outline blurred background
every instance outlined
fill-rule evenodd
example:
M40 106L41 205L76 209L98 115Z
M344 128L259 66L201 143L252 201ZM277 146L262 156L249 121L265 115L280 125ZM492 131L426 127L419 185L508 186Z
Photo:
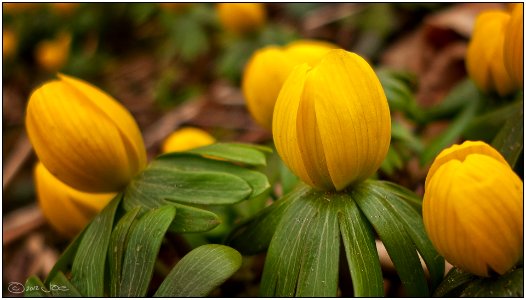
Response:
M110 4L78 3L4 3L2 8L3 52L2 92L3 228L3 295L14 296L6 292L6 284L14 281L23 283L28 276L34 274L44 278L69 241L57 235L47 224L37 205L32 174L36 159L25 133L24 120L25 107L32 90L44 82L55 78L58 72L78 77L99 87L123 103L135 117L141 129L150 158L159 154L162 141L174 130L183 126L194 126L205 130L221 141L234 141L272 145L271 133L257 125L247 112L240 86L244 65L255 50L269 44L283 45L300 38L328 41L364 57L376 68L405 72L404 81L417 104L423 107L437 105L457 83L466 78L464 58L476 15L484 9L506 7L502 4L368 3L353 4L347 3L326 4L312 3L264 3L265 20L250 31L241 33L230 30L219 18L216 3L114 3ZM421 194L426 171L417 158L400 151L378 175L399 183ZM244 268L211 296L256 296L263 256L246 258ZM419 139L423 142L441 133L450 122L443 120L427 124L420 132ZM400 288L394 277L385 284L388 295L397 296ZM272 157L267 172L272 183L279 171L273 170ZM180 257L185 250L167 248L162 250ZM174 235L174 243L192 243Z

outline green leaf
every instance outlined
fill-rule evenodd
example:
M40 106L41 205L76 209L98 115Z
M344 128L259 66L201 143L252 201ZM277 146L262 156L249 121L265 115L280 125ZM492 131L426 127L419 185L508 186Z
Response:
M49 286L49 289L54 297L80 297L82 296L75 286L70 282L62 272L58 272L52 280Z
M403 142L407 145L414 151L417 153L423 152L424 147L421 141L417 138L415 136L410 130L399 122L393 121L391 125L391 134L393 139L399 140Z
M423 152L420 160L422 165L426 165L437 156L440 151L449 146L457 139L458 139L469 123L473 118L478 107L475 101L474 103L465 106L461 113L458 114L455 118L450 124L447 129L431 142Z
M233 247L242 253L248 255L253 255L265 251L268 247L279 223L288 207L301 195L310 190L309 186L302 184L292 192L279 199L270 206L265 208L256 215L240 224L234 228L226 240L226 244Z
M474 118L468 125L463 134L467 139L474 140L481 140L489 142L495 138L499 131L509 119L513 118L519 111L523 111L523 101L521 100L496 108L490 109L489 112L482 114Z
M214 160L201 157L195 154L185 153L171 153L159 157L151 164L161 164L167 168L174 168L183 171L194 171L192 172L204 171L223 172L240 177L248 183L253 191L249 198L254 198L266 193L270 190L270 185L266 176L262 173L244 168L225 161Z
M262 146L256 148L250 145L246 144L220 143L216 143L211 145L210 145L191 150L186 152L194 153L210 157L223 159L232 162L240 163L255 166L266 166L266 159L264 154L258 149L262 149Z
M181 171L173 168L167 168L158 162L149 166L130 182L126 189L125 198L125 202L128 209L137 206L143 206L149 208L154 208L164 205L163 199L183 204L201 204L218 205L233 204L241 201L248 197L253 191L246 181L236 176L225 173L204 171L196 172Z
M464 110L468 106L480 103L483 97L483 96L478 88L471 79L467 78L456 85L443 100L439 104L424 111L424 119L428 122L440 119L447 119L454 115L458 114L458 110Z
M36 276L30 276L26 281L25 286L17 282L13 282L9 283L8 288L7 288L9 292L18 294L23 292L25 297L50 297L50 292L44 285L40 279Z
M398 216L398 220L407 226L405 228L418 250L418 251L426 263L431 277L431 293L440 283L444 276L444 271L445 263L443 257L437 252L426 234L421 215L412 207L398 195L394 193L384 185L371 181L372 186L369 190L377 194L377 199L382 202L383 206L391 211L393 214Z
M176 213L176 209L172 206L165 206L160 208L152 210L146 213L133 225L130 231L123 263L119 296L130 297L142 297L146 296L149 283L153 274L154 265L164 236Z
M325 197L325 193L312 190L298 198L288 208L278 225L269 247L262 278L260 293L263 296L289 297L294 296L336 296L337 291L339 248L339 234L337 218L332 215L328 204L330 200Z
M353 285L355 297L380 297L384 295L383 278L380 262L375 243L374 235L371 226L365 217L360 211L354 200L347 196L340 198L339 212L337 212L340 228Z
M503 275L489 278L482 278L469 283L459 296L461 297L524 297L524 271L522 267Z
M49 286L51 279L55 277L57 273L61 271L66 272L70 269L73 262L79 245L87 229L87 225L75 238L67 247L65 251L61 255L49 273L44 283L45 285Z
M460 293L466 286L470 282L476 279L476 276L470 273L461 270L456 268L452 268L448 273L444 279L435 291L433 295L435 297L459 297Z
M112 232L109 247L108 259L110 274L110 297L117 297L121 284L121 277L122 265L124 257L124 253L126 248L126 242L129 230L137 215L139 213L140 207L136 207L136 208L126 213L119 221Z
M302 260L296 290L296 296L301 297L325 297L336 296L338 287L338 270L339 264L340 234L337 215L326 202L333 199L324 198L323 193L319 193L315 203L317 206L318 213L309 225L308 234L304 240Z
M79 291L83 296L92 297L100 297L104 296L104 270L107 251L110 240L115 213L122 198L122 194L118 194L93 220L88 226L78 247L72 267L72 277L71 282Z
M176 203L168 203L177 209L177 213L170 226L169 229L172 232L182 233L203 232L208 231L218 226L221 222L220 218L216 214L212 212L207 210L185 205Z
M375 184L377 186L381 186L384 188L389 190L389 193L396 195L402 200L406 202L410 205L420 214L422 209L422 198L418 196L412 191L404 187L394 183L387 181L376 181Z
M154 296L157 297L202 297L207 295L214 289L220 285L236 272L241 267L242 257L238 252L228 246L210 244L201 246L193 250L181 259L169 274L158 289Z
M351 196L356 202L366 217L373 226L383 242L406 290L409 297L425 297L429 295L424 273L414 244L407 232L406 227L393 212L384 205L378 195L374 194L367 181L354 187L351 191Z
M518 102L521 107L515 110L512 116L508 119L495 138L492 143L492 146L499 151L511 166L514 167L524 146L523 144L524 132L524 113L523 102L522 100Z

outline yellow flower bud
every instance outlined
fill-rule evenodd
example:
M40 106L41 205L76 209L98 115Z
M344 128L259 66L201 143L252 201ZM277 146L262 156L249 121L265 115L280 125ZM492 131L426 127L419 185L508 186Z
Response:
M12 56L16 53L17 39L15 34L12 30L5 28L3 30L3 44L2 42L3 50L3 56L7 58Z
M502 275L515 265L523 253L523 183L499 153L486 143L467 141L460 145L455 145L442 151L434 161L426 178L422 211L425 228L435 248L452 264L466 271L481 276L489 276L492 270Z
M38 163L35 169L34 173L39 205L45 217L54 229L66 237L72 237L82 230L93 217L104 208L115 195L115 193L105 194L91 194L82 192L74 189L66 185L53 176L44 166L42 163Z
M329 51L338 47L332 44L320 41L300 40L291 43L284 47L272 46L268 46L255 52L250 59L246 67L243 75L242 88L246 101L248 110L256 122L266 129L271 130L274 106L281 88L287 77L295 66L302 63L306 63L310 65L314 65Z
M509 14L503 11L487 11L480 14L477 18L472 37L467 49L466 62L467 70L469 75L480 89L486 92L495 91L502 96L506 95L513 91L514 87L513 82L504 65L504 59L503 48L505 32L510 18Z
M384 91L374 71L364 59L353 53L342 50L330 50L317 65L311 67L306 64L296 66L285 82L276 103L273 119L273 136L277 151L288 167L305 182L314 187L326 190L341 190L354 183L365 179L370 176L379 168L387 153L391 135L391 125L389 108Z
M244 34L258 29L264 25L266 18L266 12L264 4L260 3L221 3L216 6L220 23L226 30L236 34Z
M35 53L38 64L44 69L50 72L54 72L62 68L67 61L68 60L71 40L71 35L68 33L61 33L56 39L43 41L38 44Z
M172 133L164 142L162 148L162 152L164 153L180 151L184 151L212 144L216 141L211 135L204 131L198 128L187 127L178 130Z
M506 68L518 88L523 88L524 83L523 70L524 67L523 60L524 53L523 48L523 3L516 3L513 7L510 20L506 29L506 34L504 42L504 60Z
M65 75L58 75L59 79L48 82L34 91L29 99L25 122L28 135L38 157L50 172L65 184L82 191L98 193L120 191L146 164L146 152L140 131L131 114L120 104L101 90L85 82Z

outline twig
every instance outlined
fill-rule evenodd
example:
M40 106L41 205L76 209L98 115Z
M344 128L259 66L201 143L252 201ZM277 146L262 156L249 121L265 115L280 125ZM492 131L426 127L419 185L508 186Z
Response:
M205 97L190 100L165 114L162 118L153 124L144 131L144 138L145 146L148 150L163 140L176 128L196 116L206 101Z
M3 171L3 191L8 186L16 174L32 152L32 148L30 143L25 133L22 134L15 145L8 158L7 157L7 162L4 166Z
M4 247L21 237L31 232L45 223L45 220L37 204L31 204L33 205L26 206L11 213L4 218L3 223L3 245Z

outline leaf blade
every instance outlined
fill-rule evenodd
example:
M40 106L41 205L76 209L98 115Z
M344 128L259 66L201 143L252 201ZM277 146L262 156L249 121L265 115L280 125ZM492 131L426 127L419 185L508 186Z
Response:
M72 284L76 287L82 295L90 297L102 297L104 294L104 275L105 259L112 229L115 214L120 202L122 199L122 194L118 194L88 226L81 241L74 259L72 269L73 276L71 280Z
M238 270L241 265L241 256L238 252L228 246L210 244L201 246L193 250L181 259L177 265L172 270L155 293L154 297L201 297L205 296L222 283Z
M130 232L123 263L122 278L118 296L133 297L140 297L146 295L147 289L153 273L154 264L164 236L176 213L176 209L172 206L165 206L160 208L151 210L143 215L136 224L132 227Z

